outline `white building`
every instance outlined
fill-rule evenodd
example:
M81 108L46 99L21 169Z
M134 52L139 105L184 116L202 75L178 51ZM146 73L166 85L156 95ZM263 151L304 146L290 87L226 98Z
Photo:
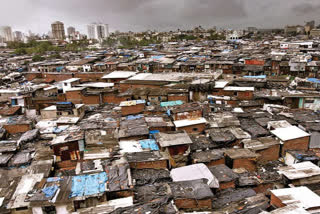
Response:
M231 33L227 34L226 39L229 40L237 40L242 39L243 33L239 31L234 31Z
M92 24L90 24L86 27L88 27L88 37L89 39L93 39L100 40L108 37L109 35L109 31L108 24L94 23Z
M0 29L0 35L6 42L11 41L15 40L13 39L13 35L12 30L10 26L1 26Z

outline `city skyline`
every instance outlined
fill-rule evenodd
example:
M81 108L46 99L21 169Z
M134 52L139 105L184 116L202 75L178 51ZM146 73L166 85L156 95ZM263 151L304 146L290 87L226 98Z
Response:
M282 1L270 0L265 1L243 0L241 2L234 0L225 1L221 0L204 0L196 1L178 0L173 2L166 0L161 1L157 0L126 0L118 1L112 0L108 1L96 0L92 2L70 0L66 2L61 0L54 1L28 0L12 0L4 5L3 12L0 16L0 25L7 25L11 26L13 30L17 30L25 32L30 31L41 34L47 32L50 28L50 24L57 20L63 21L66 27L73 26L82 33L86 33L86 25L95 22L108 23L110 26L110 33L116 30L125 31L132 31L157 30L161 29L165 31L177 29L188 29L200 25L207 27L215 26L229 28L242 28L250 26L265 28L278 27L284 27L285 25L300 24L313 19L317 22L320 18L317 12L320 7L320 2L313 0L304 1L298 0L284 0ZM21 14L19 16L13 15L17 13Z

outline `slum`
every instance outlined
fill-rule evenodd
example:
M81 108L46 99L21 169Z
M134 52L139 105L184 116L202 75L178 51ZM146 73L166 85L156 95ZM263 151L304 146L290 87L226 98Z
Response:
M84 51L80 54L64 53L63 60L55 58L33 63L29 55L17 57L5 51L1 51L1 68L4 74L0 86L0 213L29 214L79 214L162 213L237 214L320 213L320 42L316 40L307 41L277 36L269 36L260 41L245 39L234 41L195 41L171 42L134 49L111 49L91 51Z

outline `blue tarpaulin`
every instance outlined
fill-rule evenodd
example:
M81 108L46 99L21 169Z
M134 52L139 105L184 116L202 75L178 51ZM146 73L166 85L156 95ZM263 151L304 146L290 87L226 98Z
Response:
M319 85L320 81L320 80L316 78L308 78L307 80L314 83L318 83Z
M54 182L64 180L62 178L58 177L49 177L48 179L47 177L47 182Z
M164 57L165 56L161 55L159 56L151 56L151 59L154 60L158 60Z
M152 130L150 131L149 132L149 139L154 139L154 137L155 139L154 134L159 133L161 132L158 130Z
M56 192L58 190L58 186L57 185L53 185L53 186L46 187L42 189L42 191L45 195L47 198L51 198Z
M126 120L132 120L139 119L143 118L143 115L128 115L126 118Z
M142 149L158 150L159 150L159 148L155 140L153 139L148 139L144 140L139 140L140 146L141 144Z
M242 76L245 78L252 78L261 79L265 79L266 77L266 75L260 75L256 76Z
M162 107L173 106L182 105L183 103L183 101L179 100L175 101L161 102L160 105Z
M144 100L136 100L136 104L145 104L147 102Z
M68 126L61 126L59 127L54 127L53 129L53 133L60 133L68 128Z
M88 196L96 194L105 192L105 183L106 183L108 179L107 174L106 172L100 172L102 173L86 175L75 176L72 178L72 182L70 198L75 197Z
M64 68L64 66L58 66L60 67L56 67L56 71L59 72L63 70Z
M149 134L155 134L161 132L158 130L153 130L149 131Z
M58 105L68 105L72 104L72 102L57 102Z

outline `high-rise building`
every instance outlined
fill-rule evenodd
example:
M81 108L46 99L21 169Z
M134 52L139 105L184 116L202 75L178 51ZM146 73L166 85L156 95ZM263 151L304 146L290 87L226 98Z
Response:
M57 21L51 24L53 38L56 39L61 40L65 39L65 33L64 24L61 22Z
M67 28L67 31L68 37L73 37L76 33L76 29L73 27L71 26Z
M87 27L88 31L88 37L89 39L93 39L100 40L108 37L109 35L109 31L108 24L94 23L93 24L89 24Z
M21 31L14 31L13 36L14 36L14 40L17 41L22 41L23 39L23 35Z
M312 31L315 27L315 21L308 21L310 22L306 22L305 26L304 26L306 34L309 35L310 35L311 29Z
M8 42L9 41L13 41L13 37L12 30L10 26L1 26L0 29L0 35L4 40L4 41Z

